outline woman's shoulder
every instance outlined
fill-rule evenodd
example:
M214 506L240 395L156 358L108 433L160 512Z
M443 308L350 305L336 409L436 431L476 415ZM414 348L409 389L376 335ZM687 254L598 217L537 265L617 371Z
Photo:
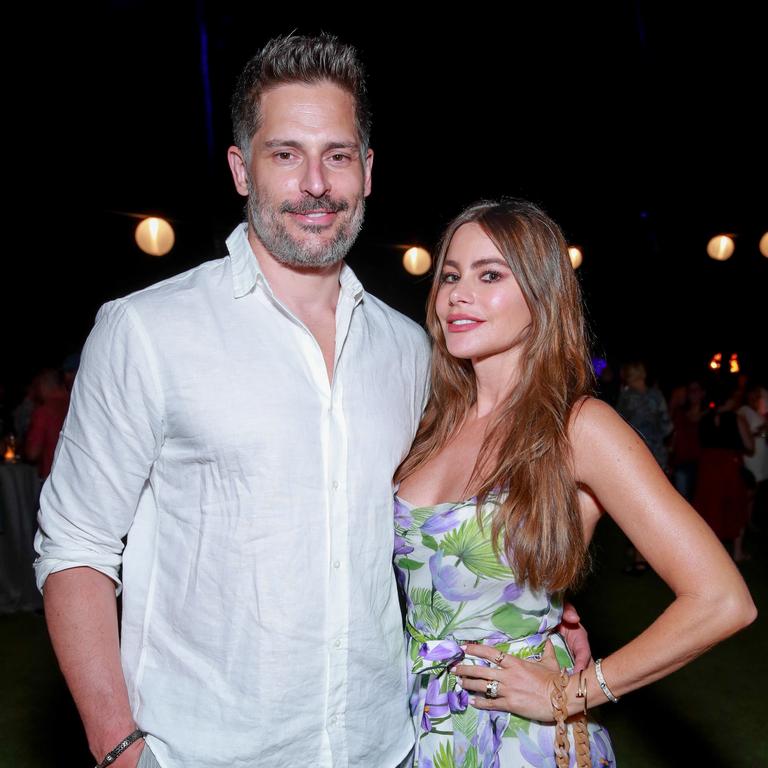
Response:
M618 439L629 435L636 436L635 432L615 409L603 401L591 396L584 396L577 401L571 411L568 428L568 437L575 454L583 450L593 450L600 444Z

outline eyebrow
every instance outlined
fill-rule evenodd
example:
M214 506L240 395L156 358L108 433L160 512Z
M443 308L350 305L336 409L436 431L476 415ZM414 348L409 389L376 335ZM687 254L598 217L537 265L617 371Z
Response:
M280 147L290 147L299 149L303 149L303 143L293 140L270 139L265 142L263 146L268 149ZM325 150L332 149L352 149L357 150L360 146L358 142L330 142L325 145Z
M505 260L493 257L473 261L470 268L474 270L493 264L500 265L509 268L509 266ZM446 260L443 266L451 266L459 270L459 264L452 260Z

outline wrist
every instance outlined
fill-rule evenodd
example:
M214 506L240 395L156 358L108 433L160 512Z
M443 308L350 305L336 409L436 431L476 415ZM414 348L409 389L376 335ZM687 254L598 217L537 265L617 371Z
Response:
M139 735L135 735L139 728L134 723L120 730L117 736L111 728L109 737L104 737L100 742L99 749L91 749L96 760L97 768L108 760L107 765L127 766L136 765L144 746L144 733L140 731ZM122 746L127 739L132 742L127 746Z

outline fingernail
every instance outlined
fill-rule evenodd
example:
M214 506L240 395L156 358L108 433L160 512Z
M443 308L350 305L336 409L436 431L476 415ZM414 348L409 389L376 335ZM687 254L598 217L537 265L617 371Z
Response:
M469 703L470 705L475 706L476 700L474 696L470 696L472 697L469 697Z
M463 678L457 675L456 678L457 683L460 685L464 684L463 683Z

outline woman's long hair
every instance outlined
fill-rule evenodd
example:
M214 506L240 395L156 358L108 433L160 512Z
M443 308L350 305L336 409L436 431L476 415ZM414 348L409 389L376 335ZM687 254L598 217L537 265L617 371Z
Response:
M434 279L427 306L427 325L433 339L431 397L409 455L398 470L396 479L403 480L446 445L461 426L478 396L472 362L450 356L436 311L436 300L445 257L453 235L462 225L473 222L480 226L506 260L522 292L531 315L531 322L524 334L519 375L516 384L492 418L466 490L477 487L478 509L487 501L497 501L492 517L492 542L499 542L503 530L503 548L518 580L533 588L559 591L579 581L586 564L586 550L567 428L573 407L593 389L594 379L588 352L580 291L560 228L534 204L517 198L498 201L480 201L466 209L449 224L439 244Z

